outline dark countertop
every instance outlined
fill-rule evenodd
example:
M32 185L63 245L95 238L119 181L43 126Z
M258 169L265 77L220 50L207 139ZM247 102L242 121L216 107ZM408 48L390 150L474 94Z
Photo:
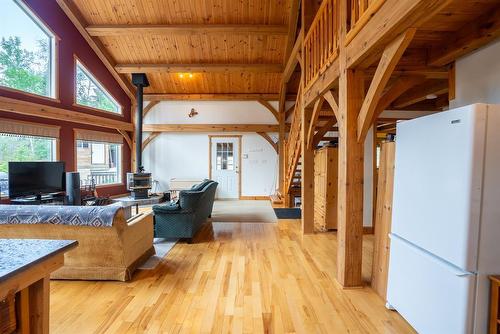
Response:
M53 255L64 252L77 246L78 242L74 240L57 240L35 239L0 239L0 282L4 281L16 274L23 271Z

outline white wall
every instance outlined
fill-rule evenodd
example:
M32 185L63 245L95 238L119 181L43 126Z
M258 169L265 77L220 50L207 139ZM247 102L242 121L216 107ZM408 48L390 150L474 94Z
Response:
M163 133L153 140L144 150L143 159L146 170L153 173L153 179L159 181L159 191L169 190L169 182L171 178L208 178L209 172L209 133ZM144 120L145 124L277 124L276 119L267 109L256 102L250 101L169 101L158 104L150 111ZM278 167L278 157L276 152L266 140L254 133L241 133L242 139L241 192L242 196L267 196L273 193L276 187ZM193 107L199 114L191 119L187 116ZM270 134L276 142L278 134ZM150 134L145 132L144 139ZM278 103L272 103L276 108ZM218 133L210 133L211 136Z
M477 103L500 104L500 40L456 61L456 99L450 103L450 108L455 108L471 104Z

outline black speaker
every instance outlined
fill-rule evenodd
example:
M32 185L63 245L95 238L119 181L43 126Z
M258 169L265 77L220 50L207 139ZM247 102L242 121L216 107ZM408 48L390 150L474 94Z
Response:
M66 172L66 188L67 204L70 205L81 205L80 181L80 176L79 172Z

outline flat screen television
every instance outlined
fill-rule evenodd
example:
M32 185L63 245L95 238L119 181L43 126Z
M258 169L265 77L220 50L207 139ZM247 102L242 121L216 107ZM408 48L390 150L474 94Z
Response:
M9 162L9 197L13 198L26 196L39 195L43 195L65 191L65 179L64 174L65 170L65 166L64 162Z

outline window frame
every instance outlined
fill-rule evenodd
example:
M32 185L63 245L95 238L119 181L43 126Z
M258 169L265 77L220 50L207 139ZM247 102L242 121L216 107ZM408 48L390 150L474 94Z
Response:
M86 142L90 143L97 143L117 145L121 147L120 154L120 170L118 174L120 178L120 182L111 183L107 184L102 184L96 185L96 189L103 188L113 187L120 186L125 186L124 167L124 144L108 142L97 141L78 139L74 138L74 170L78 173L78 141ZM89 145L89 149L90 149L92 145Z
M43 138L47 138L55 141L55 148L54 146L55 152L53 152L54 156L54 160L49 160L53 162L57 162L61 161L60 150L60 138L53 137L33 136L36 137ZM7 199L10 197L7 195L5 195L0 192L0 199ZM33 137L32 135L28 134L17 134L15 135L22 136L29 136ZM0 134L4 133L5 132L1 132Z
M60 102L59 95L59 53L59 46L60 38L35 12L24 0L12 0L21 10L24 14L30 18L36 26L45 33L50 40L49 57L50 57L49 64L49 70L50 74L49 87L50 95L48 96L30 92L11 87L0 85L1 90L9 91L20 94L56 102Z
M74 90L73 99L73 106L93 111L124 117L123 110L123 104L119 103L115 96L110 93L105 87L99 79L92 73L86 65L79 57L74 54L73 56L74 60L74 66L73 64L74 74L74 79L73 92ZM106 96L114 103L118 106L119 112L115 112L103 109L101 109L77 103L77 67L79 64L83 71L96 86L101 89Z

